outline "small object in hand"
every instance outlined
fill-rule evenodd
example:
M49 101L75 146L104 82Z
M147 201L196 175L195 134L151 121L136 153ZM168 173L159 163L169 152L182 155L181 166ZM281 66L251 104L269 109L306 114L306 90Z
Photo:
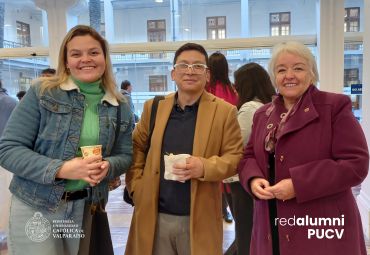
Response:
M82 146L81 149L82 154L83 158L84 158L95 155L102 155L102 145L93 145L91 146Z
M172 173L173 165L176 163L186 163L186 158L190 157L192 155L186 154L172 154L172 153L168 155L164 155L165 168L164 177L165 180L170 180L177 181L177 177L178 178L175 174ZM182 181L180 182L184 182L186 181Z

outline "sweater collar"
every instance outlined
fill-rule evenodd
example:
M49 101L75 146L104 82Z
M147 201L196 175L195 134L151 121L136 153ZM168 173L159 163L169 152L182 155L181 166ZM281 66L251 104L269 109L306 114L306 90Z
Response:
M71 78L75 84L79 87L81 92L85 94L103 94L104 91L102 87L101 86L101 79L98 80L94 82L84 82L79 80L72 76L71 77Z
M60 88L65 91L69 91L76 90L81 93L80 89L75 83L72 79L71 76L68 80L60 85ZM105 93L101 101L102 102L107 102L112 105L115 106L119 106L118 101L110 92L104 91Z

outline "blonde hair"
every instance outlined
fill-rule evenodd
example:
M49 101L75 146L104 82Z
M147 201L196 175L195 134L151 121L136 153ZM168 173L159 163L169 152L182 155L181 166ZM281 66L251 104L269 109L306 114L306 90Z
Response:
M107 42L97 31L90 27L85 25L77 25L70 30L66 35L60 47L58 63L57 71L56 72L56 76L48 78L42 78L38 80L42 82L41 83L40 93L43 94L47 90L49 91L53 88L57 87L61 84L67 81L70 75L69 71L66 66L67 60L67 45L74 37L79 36L84 36L88 35L95 39L100 44L104 54L106 66L105 65L105 70L101 78L102 80L102 85L104 89L118 100L122 102L122 94L118 92L116 86L114 77L112 69L112 64L110 58L109 51L109 47Z
M301 57L306 60L309 67L310 72L312 80L312 84L316 86L319 79L319 76L316 61L314 56L308 47L303 44L299 42L293 41L289 41L278 44L274 47L272 51L272 55L268 67L268 71L272 82L276 87L275 80L275 68L276 62L281 53L289 53Z

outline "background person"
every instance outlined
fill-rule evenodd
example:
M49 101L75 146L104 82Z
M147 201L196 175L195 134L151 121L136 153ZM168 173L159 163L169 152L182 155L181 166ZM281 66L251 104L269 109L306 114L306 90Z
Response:
M253 121L253 117L256 110L265 104L271 102L272 96L276 93L268 74L263 67L255 63L247 63L234 72L235 88L239 95L238 110L238 121L241 129L241 133L243 140L243 145L245 146L249 139ZM231 190L232 204L232 210L235 222L235 235L236 251L228 254L249 255L250 244L253 222L253 199L243 188L239 181L238 176L223 180L228 182Z
M26 91L22 90L20 91L16 94L16 95L19 101L23 98L26 93Z
M9 184L12 177L11 173L10 173L0 166L0 194L1 192L0 201L0 248L4 245L6 241L6 233L8 229L9 214L10 198L10 193L8 189ZM2 86L2 82L0 80L0 138L1 138L3 131L12 111L16 107L17 103L15 99L8 95L7 90Z
M10 188L12 195L10 214L9 242L10 254L18 255L26 253L30 255L47 254L78 254L80 237L68 238L69 237L53 238L53 233L63 234L68 227L60 229L53 225L53 221L72 221L72 231L80 231L83 218L85 201L97 201L103 199L106 204L108 197L108 181L122 174L131 164L132 149L131 114L128 104L124 101L120 103L122 96L116 89L113 77L107 42L91 27L80 25L71 29L64 38L60 50L57 76L49 79L41 79L33 85L14 111L0 141L0 165L14 173ZM39 242L32 241L35 233L27 231L27 223L36 213L40 213L51 224L50 237L47 236L47 229L37 229L45 234ZM94 156L83 159L81 155L80 146L102 144L102 156ZM121 107L120 136L115 137L116 120L118 107ZM116 138L118 143L112 147Z
M359 212L350 188L362 182L368 173L369 159L367 144L361 128L351 111L351 101L349 96L319 91L315 86L318 80L318 73L314 57L307 47L297 42L285 42L274 47L269 65L270 77L279 92L278 96L270 103L258 109L254 116L252 132L239 167L240 183L255 197L254 222L250 253L254 255L298 254L303 255L346 255L351 254L366 255L364 239ZM344 224L340 226L307 226L279 223L276 218L304 218L311 217L313 222L319 218L331 219L344 217ZM342 237L336 235L332 238L315 236L308 237L308 229L321 230L335 229L344 231Z
M134 154L132 166L126 175L126 184L135 204L135 208L130 228L125 254L130 255L190 255L207 254L218 255L222 254L222 242L223 230L221 210L221 194L219 190L220 181L235 174L235 169L242 155L242 141L235 107L205 91L205 85L210 76L207 67L208 58L207 53L201 45L192 43L183 44L175 53L174 66L171 75L177 86L178 91L167 96L159 102L154 131L147 157L146 152L148 144L148 127L153 99L145 102L142 116L133 133L134 147ZM173 172L178 181L164 180L164 155L169 154L190 154L185 163L178 163L174 165Z
M56 74L56 70L53 68L45 68L47 69L43 69L41 72L40 77L52 77Z
M131 81L125 80L121 82L121 92L126 98L130 106L131 110L133 114L134 119L134 123L137 123L139 119L139 118L135 113L135 108L132 99L131 94L132 90L132 86L130 82Z
M17 105L17 101L15 99L8 95L7 91L4 87L3 89L2 81L0 81L0 138L2 134L6 124L13 110L16 106Z
M223 99L227 102L231 104L236 106L238 102L238 96L229 78L229 68L228 63L226 58L221 52L216 52L209 56L208 65L210 72L210 80L206 87L206 90L216 96ZM232 211L232 198L230 194L230 186L226 183L221 183L222 199L222 208L223 216L224 220L228 223L232 223L232 217L227 209L228 205L230 206L230 210ZM235 250L235 248L232 249Z

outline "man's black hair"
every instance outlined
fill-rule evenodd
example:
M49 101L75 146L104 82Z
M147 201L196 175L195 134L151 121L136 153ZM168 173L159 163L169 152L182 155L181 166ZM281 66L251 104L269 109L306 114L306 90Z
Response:
M41 72L41 74L48 74L55 75L56 74L56 70L53 68L45 68L47 69L43 69Z
M204 48L204 47L199 44L193 43L187 43L183 45L175 52L174 60L173 64L176 64L177 59L179 55L185 51L189 51L194 50L199 52L204 55L206 63L207 66L208 64L208 56L207 52Z
M122 90L127 90L128 87L132 85L131 84L130 81L126 80L124 80L123 82L122 80L121 87Z
M26 93L26 91L22 90L20 91L16 94L16 95L19 100L21 100Z

